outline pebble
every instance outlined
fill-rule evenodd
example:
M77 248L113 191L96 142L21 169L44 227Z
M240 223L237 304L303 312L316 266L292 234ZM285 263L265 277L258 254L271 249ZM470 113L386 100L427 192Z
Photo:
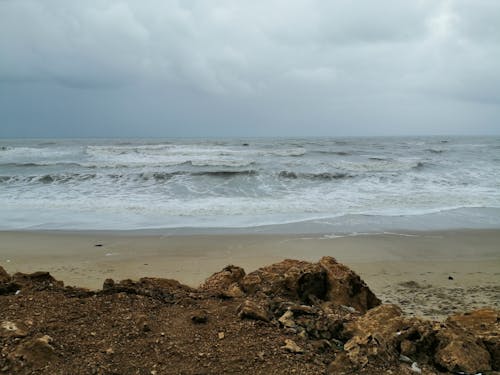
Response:
M218 334L218 338L221 340L225 338L225 333L223 332L219 332Z

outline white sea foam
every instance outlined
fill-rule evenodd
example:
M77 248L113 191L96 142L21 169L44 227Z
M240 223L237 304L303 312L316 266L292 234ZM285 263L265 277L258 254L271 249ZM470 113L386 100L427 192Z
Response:
M497 156L500 140L484 138L453 138L444 143L438 138L401 139L358 139L313 139L205 140L103 140L1 141L0 149L0 228L22 228L27 227L89 229L95 228L124 229L151 227L205 226L249 226L278 224L325 218L318 226L339 226L330 218L339 218L355 226L370 222L375 229L377 222L372 217L397 219L402 224L430 214L467 226L476 222L488 226L500 222L500 217L494 209L500 207L500 162Z

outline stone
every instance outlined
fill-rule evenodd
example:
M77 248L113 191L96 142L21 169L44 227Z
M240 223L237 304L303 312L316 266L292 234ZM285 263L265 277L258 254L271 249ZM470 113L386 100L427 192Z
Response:
M345 305L363 313L380 304L380 300L375 296L357 274L331 257L323 257L317 264L303 261L287 259L283 261L257 270L243 277L239 284L244 292L250 296L256 296L262 294L274 299L279 297L290 301L294 301L309 305L316 305L322 301L330 301L338 305Z
M293 318L294 315L292 311L288 310L277 320L284 326L282 327L291 328L295 328L296 326L296 324Z
M301 347L296 344L293 340L289 339L285 339L285 345L281 348L293 353L303 353L304 351Z
M0 324L0 337L17 337L19 338L24 337L28 335L28 331L27 327L23 324L18 322L6 321L2 321Z
M39 338L28 340L19 345L16 350L9 354L9 359L15 363L26 364L33 368L40 368L56 358L55 348L51 344L52 338L46 335Z
M238 310L238 316L242 319L250 319L263 321L268 322L271 320L271 316L267 307L254 301L246 299L243 303Z
M195 312L191 315L191 321L194 323L198 324L202 324L207 323L208 319L208 315L206 311L204 310L200 310Z
M447 319L448 323L456 324L481 340L490 354L492 369L496 371L500 371L500 310L488 309L481 309L472 312L451 316Z
M245 296L245 294L242 290L238 283L233 283L226 290L222 292L222 296L228 298L241 298Z
M327 300L336 302L336 304L350 306L363 313L370 309L375 307L381 304L381 302L356 273L344 265L338 262L332 257L327 256L320 259L319 263L324 269L326 273L328 287L327 296Z
M245 272L243 268L231 265L228 265L222 270L214 274L205 280L205 281L200 287L201 290L205 290L215 292L222 293L228 290L230 286L238 285L238 283L245 276Z
M56 290L64 288L64 282L57 280L51 276L49 272L35 272L30 274L20 273L16 273L11 277L11 282L18 285L18 289L25 289L38 291L52 289Z
M0 266L0 284L4 284L9 283L11 279L10 275L6 272L4 268Z
M223 332L218 332L218 336L219 340L221 340L225 338L225 333Z
M480 339L473 336L458 326L452 326L448 325L437 333L436 337L439 343L434 356L435 363L451 372L477 373L491 370L491 356Z

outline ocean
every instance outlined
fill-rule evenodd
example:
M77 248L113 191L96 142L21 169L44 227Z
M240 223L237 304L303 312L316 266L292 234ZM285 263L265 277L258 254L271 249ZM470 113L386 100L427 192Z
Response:
M500 137L440 137L421 137L199 139L0 139L0 230L35 229L60 230L112 230L206 228L238 228L252 231L267 230L319 231L329 233L354 233L396 229L500 228Z

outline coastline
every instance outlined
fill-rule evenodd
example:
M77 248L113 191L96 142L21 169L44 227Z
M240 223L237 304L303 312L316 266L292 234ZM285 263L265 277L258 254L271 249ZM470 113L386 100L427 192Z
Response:
M271 234L267 233L239 234L175 234L158 231L0 231L0 263L9 273L22 272L49 271L53 276L69 285L98 289L106 278L121 279L137 279L148 276L174 279L191 286L198 286L202 281L228 264L235 264L250 272L258 268L287 258L316 261L323 256L332 256L354 270L384 302L398 303L408 313L438 319L452 312L460 312L487 306L498 308L500 299L500 253L497 248L500 241L500 229L456 229L436 231L406 231L339 236L324 234Z

